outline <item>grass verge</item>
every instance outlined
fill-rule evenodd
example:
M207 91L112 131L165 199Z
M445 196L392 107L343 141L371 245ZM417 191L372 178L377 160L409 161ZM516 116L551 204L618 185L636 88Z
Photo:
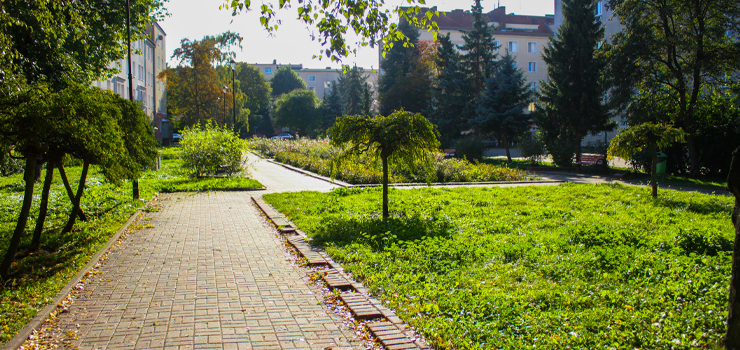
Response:
M126 183L120 188L108 183L95 167L91 166L81 206L89 218L88 222L77 221L73 232L64 235L60 232L72 207L57 172L50 192L49 209L42 238L41 251L17 258L12 268L10 279L0 287L0 344L9 340L38 313L89 260L144 202L132 201L131 183ZM264 187L255 180L243 177L194 179L189 177L178 168L179 161L176 156L164 157L161 170L146 172L140 181L140 197L147 201L160 192L258 189ZM7 177L0 177L0 254L5 254L10 237L15 227L23 196L24 183L21 174ZM37 183L34 195L34 204L19 251L23 255L29 246L37 215L42 183ZM76 190L81 167L65 167L72 186ZM178 151L169 149L164 153L169 155Z
M380 189L341 189L328 193L305 192L264 195L265 199L291 219L349 271L409 323L419 329L434 346L441 349L608 348L720 348L727 316L727 297L734 232L729 217L733 204L732 198L666 190L657 201L650 198L649 189L617 185L585 185L567 184L555 187L477 188L431 188L390 191L392 216L386 223L381 220Z

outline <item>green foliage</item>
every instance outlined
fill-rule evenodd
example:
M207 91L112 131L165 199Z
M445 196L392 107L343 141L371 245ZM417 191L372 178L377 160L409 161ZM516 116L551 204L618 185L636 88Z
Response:
M437 127L440 133L443 147L448 147L451 140L458 138L467 119L464 113L466 106L470 99L470 90L466 75L462 66L460 53L452 42L449 34L440 36L435 61L438 71L432 89L433 98L431 101L429 110L426 112L430 119Z
M476 160L482 160L484 152L486 147L483 142L482 138L473 135L469 135L466 137L458 139L455 143L455 156L460 158L464 158L471 161Z
M297 131L306 136L315 134L321 123L321 115L320 102L312 90L298 89L282 95L275 100L271 113L276 127L287 127Z
M270 84L260 69L242 62L237 64L236 77L238 81L238 87L244 99L243 108L250 111L248 118L248 125L253 134L259 132L263 134L270 134L272 127L269 119L270 97L271 89Z
M619 157L623 159L632 159L632 154L638 152L655 147L661 149L669 146L674 143L684 141L685 134L682 130L674 128L666 124L644 123L623 130L613 138L610 144L608 151L609 159L613 157Z
M297 18L309 26L318 28L318 35L311 34L311 39L320 41L323 47L319 54L337 62L341 61L341 57L346 57L350 54L357 54L357 48L367 46L374 47L382 42L386 52L396 44L407 43L403 32L399 31L397 23L392 23L391 18L400 18L417 26L425 28L436 33L438 29L436 22L432 21L432 15L439 15L439 11L429 11L425 16L417 16L421 8L414 3L424 4L424 0L408 0L409 7L383 8L384 1L368 0L355 1L351 0L323 1L314 0L298 1L298 5L290 0L280 0L277 5L278 9L286 9L295 8L297 12ZM261 16L260 23L269 32L276 31L279 26L274 2L264 2L260 7ZM232 10L234 15L242 11L246 12L253 9L251 0L232 0L221 7ZM345 37L350 29L357 37L348 42ZM357 46L353 47L351 42L355 42Z
M545 145L541 138L540 133L536 133L533 135L527 134L519 140L519 145L520 155L528 160L532 164L537 164L541 163L544 159L546 150Z
M337 117L343 115L342 110L342 103L340 94L339 89L336 85L336 82L333 82L331 89L327 92L325 92L322 102L321 107L323 116L322 127L323 130L328 130L335 122Z
M23 172L24 163L22 159L11 157L10 151L4 150L0 155L0 175L6 177L11 175L18 174Z
M272 89L271 93L273 97L278 97L284 94L286 94L298 89L306 90L306 83L288 66L280 66L273 74L270 83Z
M463 33L464 44L459 49L464 52L462 62L468 77L468 81L471 91L471 96L475 97L481 93L485 88L486 82L493 74L496 64L497 56L495 42L493 35L494 28L488 26L487 18L483 18L481 0L475 0L471 10L473 29Z
M531 115L525 114L525 110L532 101L532 92L521 69L515 66L516 61L507 51L506 55L500 60L491 77L485 81L485 90L476 98L477 110L477 116L469 122L473 126L480 132L486 134L491 133L504 144L508 159L511 160L509 149L509 141L513 141L529 131L531 123Z
M740 59L740 48L737 44L736 34L740 27L740 3L733 0L700 0L689 2L677 0L659 1L611 0L607 3L624 24L624 28L612 37L613 46L609 52L615 88L611 92L626 110L630 126L647 121L658 123L670 123L686 132L691 176L697 176L702 168L700 159L703 148L712 143L699 144L699 137L706 121L718 126L725 124L720 120L707 120L700 106L717 97L713 91L726 91L730 88L737 89L737 63ZM735 144L723 152L731 152Z
M550 152L554 155L557 149L573 148L577 152L581 141L587 134L613 129L615 125L610 121L611 115L609 108L604 101L609 86L605 77L607 62L598 46L604 37L604 29L601 21L597 21L595 15L595 2L591 0L562 0L563 21L556 36L544 50L543 58L547 65L548 81L542 82L536 121ZM564 144L572 142L573 146L568 147ZM557 164L566 165L562 162Z
M380 67L383 72L378 81L378 93L379 111L381 115L388 115L401 109L416 113L419 113L427 109L428 102L431 98L431 78L428 66L421 63L421 53L418 48L419 44L418 40L419 34L418 29L405 21L401 21L399 29L408 38L408 42L401 45L394 45L380 61Z
M369 115L371 111L372 99L372 93L363 69L355 66L351 70L341 73L338 79L337 84L332 90L336 89L340 96L340 101L342 110L341 115Z
M732 260L731 241L734 231L729 219L734 200L729 197L667 191L663 198L653 201L645 189L631 186L567 184L555 187L473 188L442 188L390 191L395 207L389 220L379 220L378 189L341 189L328 193L307 192L264 195L267 201L285 214L349 272L409 324L417 328L436 349L532 349L598 348L687 349L694 347L720 348L727 315L727 293Z
M198 124L191 128L186 128L181 131L183 139L180 143L182 150L181 156L183 168L198 178L209 174L215 174L219 167L224 166L224 170L229 176L243 172L243 152L247 149L247 144L236 136L233 132L212 123L202 125Z
M393 183L423 183L427 181L427 175L431 174L434 182L442 183L453 182L510 181L532 180L536 178L521 170L487 164L472 163L461 159L446 159L442 153L438 152L433 154L431 172L426 172L420 163L414 167L420 171L411 172L406 164L391 164L389 168L389 181ZM313 140L303 139L292 141L261 139L255 139L249 141L252 148L265 157L274 157L277 161L311 171L327 177L332 176L332 160L339 155L341 149L330 145L327 140ZM340 167L336 167L336 178L353 184L377 184L382 183L382 165L370 155L363 154L347 157Z

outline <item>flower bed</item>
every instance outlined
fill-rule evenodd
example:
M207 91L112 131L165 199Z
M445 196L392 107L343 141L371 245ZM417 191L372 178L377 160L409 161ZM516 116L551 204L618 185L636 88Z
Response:
M264 157L273 158L280 162L314 172L324 176L331 176L332 166L332 159L340 154L340 149L334 147L326 140L317 140L301 139L296 141L263 139L255 139L250 141L251 147ZM439 183L456 182L520 181L536 179L533 175L519 169L509 168L488 164L473 163L459 159L445 159L442 153L435 154L434 163L435 172L434 181ZM382 181L382 173L380 163L369 156L356 156L344 164L336 173L336 178L354 184L376 184ZM391 164L389 181L393 183L421 183L426 182L426 175L421 168L418 173L413 173L406 167Z

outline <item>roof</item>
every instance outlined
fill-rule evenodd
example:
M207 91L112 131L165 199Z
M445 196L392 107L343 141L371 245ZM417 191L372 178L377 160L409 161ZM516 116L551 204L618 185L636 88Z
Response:
M548 25L554 25L554 16L538 16L506 14L505 10L505 6L500 6L495 9L483 15L489 24L497 23L498 28L494 31L494 35L499 34L523 36L553 36L554 34ZM470 11L457 9L452 11L440 12L440 16L433 16L432 20L436 22L440 30L449 30L468 31L473 29L472 20L473 17ZM430 8L421 8L417 17L420 18L424 17L427 11L437 11L436 7Z

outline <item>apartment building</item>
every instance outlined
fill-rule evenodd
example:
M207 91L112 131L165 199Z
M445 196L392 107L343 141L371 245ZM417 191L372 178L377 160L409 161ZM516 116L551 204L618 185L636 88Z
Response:
M308 89L314 91L319 99L323 99L323 96L330 90L333 83L337 81L340 75L341 71L330 67L322 68L304 68L302 64L278 64L275 60L270 64L249 64L261 70L268 80L271 80L273 75L280 66L287 66L294 70L297 74L306 84ZM364 75L367 79L372 91L375 91L375 86L377 85L378 73L371 70L364 70Z
M529 83L533 89L538 87L539 82L547 78L547 68L542 56L543 49L549 42L550 38L554 36L555 31L553 15L540 16L520 15L512 13L507 14L505 6L501 6L483 15L489 26L496 28L493 35L496 43L499 47L498 52L499 56L504 55L507 50L514 56L518 67L522 68ZM472 21L473 17L470 11L457 9L431 17L439 25L439 35L445 35L449 33L453 44L464 45L463 32L473 30ZM434 39L431 32L421 31L419 41L430 41ZM419 16L424 16L429 9L421 9ZM436 7L430 10L435 11Z
M132 41L131 69L133 88L133 99L142 102L145 111L156 128L155 133L156 138L161 141L166 141L171 138L171 124L167 119L167 99L166 82L156 78L166 67L166 34L158 23L154 23L146 27L146 38ZM104 81L97 81L92 84L98 87L110 90L124 98L129 99L128 66L127 57L110 64L110 66L118 69L119 73Z

